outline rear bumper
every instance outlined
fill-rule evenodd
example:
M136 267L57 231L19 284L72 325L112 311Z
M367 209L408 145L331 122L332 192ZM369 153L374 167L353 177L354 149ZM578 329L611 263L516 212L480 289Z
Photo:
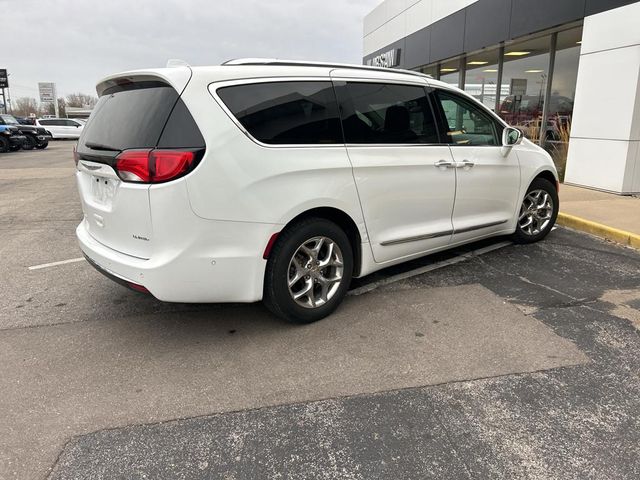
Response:
M89 264L95 268L99 272L111 280L132 290L144 293L149 293L146 288L137 284L127 281L127 280L116 275L103 268L92 260L91 258L84 254L85 258Z
M155 253L147 260L124 254L101 244L90 235L84 221L75 229L81 250L95 268L113 280L131 288L130 283L143 286L155 297L162 301L173 302L196 303L252 302L262 300L264 274L266 261L261 257L269 237L279 229L277 225L234 222L206 221L207 228L196 237L189 237L178 250L173 246L164 249L155 243Z

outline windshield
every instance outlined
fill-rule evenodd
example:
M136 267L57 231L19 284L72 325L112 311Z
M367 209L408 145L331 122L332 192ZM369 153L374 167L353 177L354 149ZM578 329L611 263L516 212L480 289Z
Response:
M0 116L3 120L5 124L10 125L19 125L19 122L11 115L5 114L0 115Z

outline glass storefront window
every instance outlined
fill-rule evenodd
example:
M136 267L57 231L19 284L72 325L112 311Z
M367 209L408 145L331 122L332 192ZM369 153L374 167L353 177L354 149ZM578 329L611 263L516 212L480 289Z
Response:
M502 89L498 114L508 123L521 129L528 138L534 141L539 141L541 119L548 78L550 35L505 46L502 84L504 88Z
M466 63L466 70L464 90L492 110L495 110L497 85L498 81L498 72L499 50L495 49L467 56Z
M431 75L434 79L438 79L438 70L437 65L433 65L431 66L427 66L419 68L418 71L425 74Z
M457 87L459 84L460 75L459 74L460 62L460 58L456 58L440 63L439 66L439 79L444 82L453 85Z
M580 45L582 34L582 26L575 29L559 32L558 36L556 54L548 112L547 140L568 142L568 137L573 110L580 52Z

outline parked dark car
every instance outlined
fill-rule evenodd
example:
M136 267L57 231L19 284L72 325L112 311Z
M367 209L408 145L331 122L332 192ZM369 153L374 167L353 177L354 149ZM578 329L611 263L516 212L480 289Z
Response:
M8 151L15 151L21 149L26 139L24 135L22 135L17 127L13 126L0 125L0 153L4 153Z
M14 114L14 118L22 125L35 125L36 122L34 117L25 117L15 116Z
M12 115L6 114L0 114L0 125L11 126L16 127L21 135L25 137L22 145L22 149L29 150L36 148L39 149L43 149L47 147L51 136L44 128L28 125L21 125Z

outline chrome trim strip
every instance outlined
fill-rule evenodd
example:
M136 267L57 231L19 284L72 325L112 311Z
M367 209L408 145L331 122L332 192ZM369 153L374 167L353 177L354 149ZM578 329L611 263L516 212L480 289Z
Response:
M439 232L434 233L416 236L399 239L386 241L380 243L381 246L387 246L400 244L407 243L424 240L428 239L441 237L450 235L454 233L452 229L447 231Z
M458 229L454 231L454 234L464 233L499 225L504 224L508 222L508 220L504 220L502 221L497 221L471 227L469 227L462 229Z
M445 143L439 144L347 144L343 142L330 144L267 144L260 141L251 135L248 130L244 127L219 96L216 90L226 87L231 86L262 83L289 82L297 81L302 82L308 81L312 82L355 81L363 83L391 83L427 88L426 82L411 82L415 79L407 79L407 81L378 79L356 78L341 78L333 78L330 71L328 76L277 76L253 77L237 79L221 80L210 82L207 86L210 94L223 111L248 139L261 147L275 149L281 148L296 149L322 148L375 147L394 147L451 146Z
M451 230L416 236L386 241L380 243L381 246L388 246L424 240L441 237L454 234L466 233L507 223L509 220L503 220L484 224L457 230Z

